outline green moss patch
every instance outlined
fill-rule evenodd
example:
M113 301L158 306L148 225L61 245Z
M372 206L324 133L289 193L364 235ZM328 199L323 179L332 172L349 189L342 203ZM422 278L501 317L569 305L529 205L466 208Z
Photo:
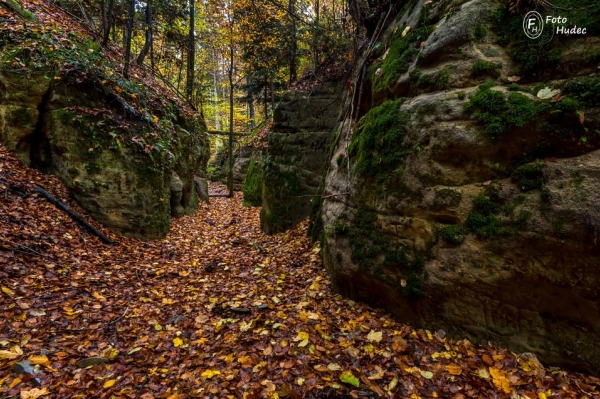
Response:
M373 92L379 92L387 89L392 86L404 73L408 71L410 65L418 51L416 45L417 43L426 39L432 33L432 28L428 26L423 26L417 29L409 31L405 37L398 37L393 41L385 58L382 62L375 63L368 69L373 82Z
M524 192L542 188L544 181L544 175L543 171L546 165L544 161L539 160L534 162L523 165L517 168L513 173L511 178L523 193Z
M393 171L399 167L407 155L411 152L409 147L403 144L406 131L407 115L400 111L401 100L387 102L372 109L359 121L357 129L353 135L349 149L349 154L355 158L355 171L364 176L375 177L382 182Z
M464 106L466 110L472 112L474 117L484 125L484 133L493 138L496 138L505 133L513 129L534 121L543 113L547 111L550 107L550 103L530 99L523 94L511 92L506 96L500 91L491 89L491 84L485 83L479 87L477 91Z
M250 160L247 170L242 189L243 195L243 206L260 206L262 203L262 190L263 180L262 161L257 157L253 156Z
M423 256L416 254L410 259L404 248L393 242L391 238L382 232L377 223L377 211L364 207L358 208L352 221L340 221L326 229L327 234L347 237L351 250L351 257L354 262L369 270L372 274L405 295L410 298L417 298L425 295L421 284L426 275ZM394 271L394 274L399 274L407 276L405 284L389 277L386 273L385 269Z
M473 65L471 71L472 76L477 77L485 76L489 76L493 78L497 78L500 76L499 67L495 63L483 60L477 60Z

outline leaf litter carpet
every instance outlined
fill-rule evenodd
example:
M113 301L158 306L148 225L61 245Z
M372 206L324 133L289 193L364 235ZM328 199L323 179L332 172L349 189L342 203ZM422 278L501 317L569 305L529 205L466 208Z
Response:
M477 346L466 340L451 341L442 333L415 329L395 321L383 312L333 294L320 260L319 247L308 240L306 222L290 232L271 236L260 233L258 209L243 207L239 192L233 199L213 198L210 205L202 205L196 214L174 220L170 234L163 240L146 242L109 235L119 243L108 246L84 232L63 213L33 192L33 184L41 185L81 213L58 180L23 166L0 146L0 398L267 398L552 398L600 398L599 378L543 367L532 354L515 354L495 346Z

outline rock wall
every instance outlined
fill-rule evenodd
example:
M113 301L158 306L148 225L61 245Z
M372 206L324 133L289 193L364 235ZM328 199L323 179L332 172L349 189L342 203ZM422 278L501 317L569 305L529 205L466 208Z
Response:
M561 7L574 7L568 16L571 23L590 27L586 36L546 37L534 43L522 33L522 13L510 13L507 5L485 0L463 2L411 2L386 21L387 28L366 47L352 78L359 84L344 106L346 111L328 168L322 202L324 260L336 289L344 295L384 307L405 321L483 342L491 340L517 351L537 353L544 361L596 373L600 372L600 296L600 248L597 238L600 222L600 77L596 74L600 65L600 4L590 1L579 4L557 1Z
M275 110L272 131L268 133L268 148L262 160L263 179L261 221L261 228L267 233L272 234L285 230L294 226L310 214L312 198L319 188L327 163L330 142L337 122L340 109L341 96L336 85L326 84L310 92L297 92L289 93Z
M0 70L0 140L26 164L57 175L69 189L72 196L88 214L110 229L122 234L144 238L159 238L167 235L171 215L178 216L196 209L198 201L194 188L194 174L205 174L208 148L202 116L190 114L177 102L157 93L151 88L140 89L136 84L108 71L112 70L97 48L85 49L91 42L66 44L64 49L54 42L57 68L50 68L35 57L44 57L43 53L33 53L22 47L23 38L36 32L15 30L0 30L0 65L15 64L13 57L20 56L18 67ZM60 69L63 52L70 57L75 57L80 63L77 68ZM40 45L40 50L49 47Z

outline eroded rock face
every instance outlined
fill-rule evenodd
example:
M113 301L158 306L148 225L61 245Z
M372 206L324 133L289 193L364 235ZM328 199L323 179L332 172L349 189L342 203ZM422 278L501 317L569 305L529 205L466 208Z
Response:
M340 136L328 165L322 208L325 264L336 287L342 294L386 308L403 320L431 329L439 329L482 342L492 340L517 351L537 353L543 361L600 373L600 313L599 284L600 247L597 238L600 222L600 139L588 132L600 129L600 78L592 74L600 59L590 56L590 50L600 43L597 30L582 38L552 39L541 51L561 59L550 68L547 59L525 59L513 51L523 44L510 26L518 26L518 19L490 0L472 0L447 13L443 5L429 8L421 3L402 11L388 28L367 72L360 104L355 94L344 107L350 107L353 99L362 119L357 123L346 117L339 126ZM536 98L539 88L562 89L561 101ZM600 19L600 7L596 6L583 17ZM405 69L385 69L395 65L390 57L400 57ZM407 24L420 35L399 36ZM518 77L519 85L511 84L509 77Z
M135 115L130 117L127 128L122 127L107 110L115 101L109 99L105 93L93 89L93 85L79 84L68 80L55 80L51 71L42 71L28 75L4 70L0 75L0 136L8 149L15 152L24 163L57 175L66 185L77 202L95 219L109 228L122 234L143 238L159 238L167 235L171 214L177 216L195 209L197 202L193 181L194 174L206 167L207 145L203 133L203 123L180 117L174 128L178 133L171 138L172 159L166 151L158 151L148 145L143 149L140 140L137 148L124 140L137 141L148 128L148 122ZM172 175L180 178L181 186L176 203L171 195Z
M329 144L338 120L341 98L336 86L331 84L322 86L310 93L300 92L290 94L275 110L273 128L268 135L268 158L263 163L263 180L261 226L264 231L270 234L279 232L294 226L310 214L312 197L317 191L327 164L327 159L329 152Z

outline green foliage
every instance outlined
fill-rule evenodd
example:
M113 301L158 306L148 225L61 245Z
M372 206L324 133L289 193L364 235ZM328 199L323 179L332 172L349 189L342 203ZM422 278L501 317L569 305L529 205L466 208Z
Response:
M491 62L483 60L479 60L474 63L472 67L471 72L474 77L486 76L486 75L497 79L500 75L497 65Z
M356 157L355 170L362 175L367 176L383 178L401 165L402 161L411 151L403 145L404 136L406 131L405 124L408 116L399 110L402 100L387 102L370 110L359 122L356 132L353 134L349 149L350 154Z
M243 185L242 190L244 198L243 203L244 206L260 206L262 203L262 192L263 178L262 163L260 158L254 156L250 159Z
M450 244L459 245L463 243L466 237L466 231L462 225L449 225L441 229L441 235L444 240Z
M586 105L593 106L600 104L600 76L587 76L589 77L577 78L568 80L565 84L563 91L564 94L573 98ZM571 108L574 109L578 103L573 102ZM567 99L564 99L557 104L561 105Z
M450 68L446 67L442 69L442 70L438 72L436 82L437 86L440 90L444 90L448 89L449 85L450 73Z
M537 161L520 166L513 173L511 178L523 193L529 191L542 188L544 181L544 175L543 171L546 165L544 161L538 160Z
M485 26L482 24L478 24L474 30L472 35L474 43L475 42L480 42L485 38L487 34L487 30Z
M521 89L520 85L519 85L516 83L512 83L508 86L508 90L511 91L520 91Z
M549 103L529 99L525 95L518 93L509 93L507 99L502 92L496 90L492 90L490 83L483 83L465 106L465 110L473 112L473 116L484 125L484 133L495 139L504 133L513 129L534 121L541 114L550 108Z
M466 93L463 91L459 91L457 94L457 98L460 100L464 100L466 97Z

